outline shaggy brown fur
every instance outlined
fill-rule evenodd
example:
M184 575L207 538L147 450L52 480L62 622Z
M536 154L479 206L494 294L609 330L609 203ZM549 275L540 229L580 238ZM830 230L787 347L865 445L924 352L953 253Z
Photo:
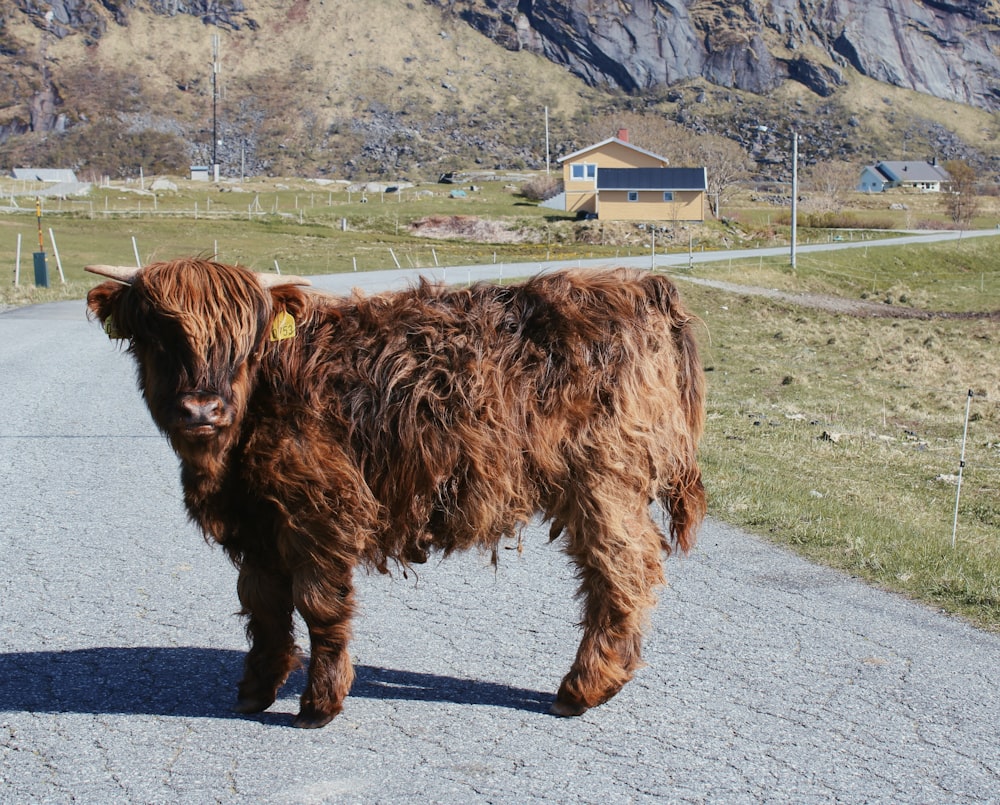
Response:
M662 553L691 547L706 506L695 449L703 427L703 379L690 321L670 280L642 272L552 273L507 288L483 283L462 290L429 285L381 296L338 298L287 286L264 290L250 271L198 259L148 265L129 286L107 281L90 292L87 305L115 337L127 339L151 414L181 459L186 506L207 536L219 542L239 569L238 590L251 643L236 709L245 713L268 708L293 665L292 611L299 610L309 629L312 652L297 726L323 726L340 711L354 676L347 649L354 606L352 571L359 562L386 572L390 563L420 563L434 550L446 553L478 546L495 552L502 537L514 535L537 513L549 521L577 567L584 611L582 644L552 708L558 714L575 715L614 696L639 666L642 628L663 578ZM295 337L272 341L271 322L284 312L295 318ZM658 529L648 507L658 498L670 514L669 538Z

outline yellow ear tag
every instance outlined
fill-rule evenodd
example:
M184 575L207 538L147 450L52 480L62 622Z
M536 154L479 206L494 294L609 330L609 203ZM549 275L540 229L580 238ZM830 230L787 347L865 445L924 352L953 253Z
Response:
M120 339L124 338L114 325L112 317L109 316L104 323L103 328L107 335L111 339Z
M270 341L279 341L294 338L296 334L296 326L294 318L291 314L286 311L282 311L275 316L271 326Z

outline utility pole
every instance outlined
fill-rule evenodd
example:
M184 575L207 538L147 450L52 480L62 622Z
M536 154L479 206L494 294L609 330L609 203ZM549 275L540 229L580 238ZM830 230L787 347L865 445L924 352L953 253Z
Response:
M797 204L798 186L797 173L798 151L798 133L793 131L792 134L792 177L791 200L791 236L790 259L791 268L796 269L797 231Z
M218 76L220 71L219 62L219 38L218 34L213 34L212 39L213 62L212 63L212 91L213 95L212 104L213 125L212 130L212 154L213 176L215 182L219 181L218 147L217 116L218 82Z

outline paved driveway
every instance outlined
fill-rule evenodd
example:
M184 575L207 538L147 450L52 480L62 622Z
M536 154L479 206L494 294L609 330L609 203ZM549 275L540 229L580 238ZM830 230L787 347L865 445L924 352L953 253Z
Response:
M575 587L566 562L540 529L529 529L523 554L504 550L496 572L482 555L467 555L424 566L415 577L360 576L354 655L359 677L344 712L326 730L298 732L289 726L303 680L297 675L269 713L249 718L229 714L245 644L236 610L235 573L218 549L208 547L184 517L174 456L153 427L135 389L131 360L115 349L75 302L0 313L0 802L266 802L270 803L789 802L979 803L1000 801L1000 638L798 558L747 534L709 520L691 557L667 563L671 586L664 590L647 639L646 666L615 700L574 720L545 714L577 645Z

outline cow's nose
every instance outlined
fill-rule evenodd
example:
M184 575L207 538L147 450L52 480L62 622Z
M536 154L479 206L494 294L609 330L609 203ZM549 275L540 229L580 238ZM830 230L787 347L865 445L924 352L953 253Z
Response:
M179 400L179 412L181 421L185 427L217 426L225 424L225 406L221 398L214 395L197 393L185 395Z

